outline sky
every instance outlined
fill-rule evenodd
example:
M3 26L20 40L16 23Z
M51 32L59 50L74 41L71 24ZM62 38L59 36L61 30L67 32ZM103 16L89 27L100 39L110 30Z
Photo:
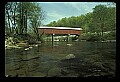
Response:
M42 8L42 10L43 10L45 15L45 19L42 21L43 25L46 25L50 23L51 22L56 21L65 17L68 17L66 18L73 16L80 16L81 14L85 14L93 11L93 8L95 8L95 6L100 4L105 5L108 3L106 2L38 2Z

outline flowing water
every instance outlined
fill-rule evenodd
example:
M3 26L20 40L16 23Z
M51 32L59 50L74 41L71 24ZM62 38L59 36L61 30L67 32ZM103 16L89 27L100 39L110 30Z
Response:
M11 77L17 76L20 77L81 77L100 76L115 77L116 65L116 43L110 43L104 42L106 43L96 42L73 42L69 43L63 42L54 42L53 44L50 42L45 42L37 47L29 48L29 50L25 50L25 48L17 49L6 49L5 52L5 75L11 75Z

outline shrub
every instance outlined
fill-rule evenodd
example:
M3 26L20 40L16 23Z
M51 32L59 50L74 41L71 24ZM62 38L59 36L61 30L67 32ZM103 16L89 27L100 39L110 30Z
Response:
M109 33L104 33L104 34L103 38L107 40L115 40L116 38L116 33L115 32L111 32Z
M94 41L96 41L100 40L100 37L97 36L97 34L91 33L85 33L87 34L82 34L81 36L81 40Z

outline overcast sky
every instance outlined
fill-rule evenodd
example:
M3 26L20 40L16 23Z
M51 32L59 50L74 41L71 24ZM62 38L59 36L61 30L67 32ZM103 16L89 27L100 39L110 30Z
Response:
M108 3L104 2L40 2L39 1L40 5L45 13L45 18L42 23L45 25L48 24L53 21L56 21L62 18L67 17L67 18L73 16L80 16L81 14L85 14L89 12L92 12L92 9L97 5L101 4L105 5Z

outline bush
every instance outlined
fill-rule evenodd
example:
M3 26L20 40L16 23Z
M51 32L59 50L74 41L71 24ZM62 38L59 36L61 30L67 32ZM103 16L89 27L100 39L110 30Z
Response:
M104 32L103 37L99 36L95 33L86 33L82 34L80 38L81 38L81 40L94 41L99 41L103 40L101 41L110 40L116 40L116 32L114 31L112 32L105 33Z
M45 42L47 36L48 35L44 34L40 37L40 40L42 43Z
M71 40L74 41L78 39L78 37L76 35L75 37L71 37Z
M30 44L32 44L36 42L38 40L34 39L36 38L28 34L17 34L19 35L15 35L14 37L16 41L26 41Z
M109 33L105 33L103 37L104 39L109 40L115 40L116 38L116 33L115 32L111 32Z
M82 34L81 36L81 40L93 41L97 41L100 40L100 37L97 36L97 34L89 33L85 33L87 34Z

